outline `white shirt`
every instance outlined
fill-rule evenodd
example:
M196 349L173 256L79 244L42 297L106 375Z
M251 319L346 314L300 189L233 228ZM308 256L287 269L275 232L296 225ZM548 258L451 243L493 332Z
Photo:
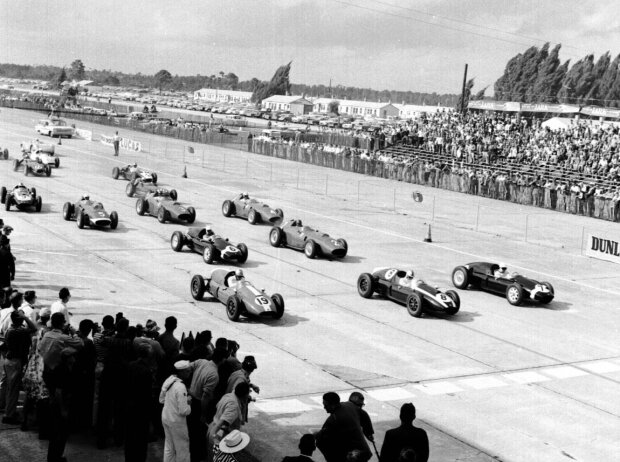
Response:
M169 422L186 422L186 416L190 414L191 410L190 403L191 398L188 395L186 387L182 380L175 375L171 375L164 383L161 390L159 398L159 402L164 404L162 412L162 421Z
M64 314L66 322L69 323L71 314L69 312L66 303L62 302L62 300L58 300L52 304L50 308L52 316L55 313L59 312Z
M34 322L35 324L37 320L38 310L35 310L28 302L24 301L24 302L20 307L19 309L23 311L24 315L27 317Z

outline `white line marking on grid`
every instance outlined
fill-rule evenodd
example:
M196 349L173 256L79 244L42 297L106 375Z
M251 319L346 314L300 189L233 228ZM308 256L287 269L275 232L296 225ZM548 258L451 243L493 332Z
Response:
M501 387L509 384L497 378L493 377L475 377L471 378L459 380L459 383L467 386L471 388L479 390L484 389Z
M581 364L581 367L590 371L594 373L604 373L615 372L620 370L620 364L618 364L606 361L598 361L593 363L585 364Z
M503 375L505 378L520 384L524 384L541 382L551 380L550 378L536 372L528 371L519 372L504 374Z
M348 401L349 396L351 392L340 392L338 393L341 402L345 402ZM322 406L323 404L323 399L322 395L320 396L316 396L310 397L311 400Z
M259 401L255 403L255 407L259 409L260 411L271 414L285 414L309 411L316 409L315 407L304 403L297 399L286 399L282 400L271 400Z
M370 390L366 392L373 398L379 401L391 401L396 400L413 398L415 395L403 388L399 387L395 387L393 388Z
M458 386L452 383L448 382L431 382L433 383L420 384L413 386L417 389L429 395L435 395L455 393L460 392L464 390Z
M542 370L543 373L559 379L563 379L588 375L588 372L581 370L571 366L563 366L559 367L556 367Z

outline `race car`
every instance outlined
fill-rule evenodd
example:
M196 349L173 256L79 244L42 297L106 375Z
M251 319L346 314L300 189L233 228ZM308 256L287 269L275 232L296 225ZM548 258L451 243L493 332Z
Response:
M248 249L246 245L242 243L234 244L230 243L229 240L213 233L210 229L195 227L189 229L186 234L180 231L175 231L171 237L171 246L174 251L179 252L185 245L193 251L202 255L205 263L210 264L216 261L235 261L239 263L245 263L248 257Z
M38 139L30 142L23 142L20 144L23 158L28 158L35 161L39 161L44 164L59 168L60 160L55 154L55 145L48 143L41 143Z
M42 207L42 198L38 196L34 187L28 188L21 183L20 183L11 190L7 190L7 188L3 186L0 191L0 200L5 206L6 211L9 211L11 206L13 205L20 210L24 210L30 207L34 207L36 212L40 212Z
M135 164L129 164L122 168L114 167L112 173L112 178L117 179L122 178L126 180L133 181L139 178L145 180L150 181L154 184L158 183L157 182L157 174L150 170L139 167Z
M51 137L66 137L70 138L74 135L74 131L73 127L69 126L63 119L55 118L49 118L47 119L41 119L35 127L35 129L38 133L50 136Z
M362 273L359 277L357 283L358 293L365 298L371 298L374 293L406 306L408 313L414 317L421 317L424 312L436 312L454 315L460 310L460 299L456 291L452 290L443 291L436 287L430 285L422 280L413 278L413 272L394 268L377 268L371 273Z
M17 159L13 159L13 170L16 171L22 166L24 166L24 175L27 176L31 174L39 176L43 176L44 175L49 177L51 174L51 167L39 161L32 160L28 156L24 156L21 160Z
M308 226L304 226L301 220L293 219L285 223L282 227L274 226L271 230L269 236L269 241L272 246L277 247L284 246L303 251L308 258L315 258L318 254L327 257L345 258L348 250L348 245L345 239L334 239L327 234L319 231Z
M518 274L505 271L501 274L499 264L487 262L474 262L461 266L457 266L452 273L452 279L454 286L460 289L467 289L470 285L481 290L505 296L508 302L513 305L521 305L526 298L538 301L544 304L550 303L554 298L554 288L550 283L537 281Z
M177 191L173 189L169 190L164 188L160 188L150 180L140 179L142 178L138 178L134 180L129 182L126 187L126 195L129 197L140 196L144 196L149 193L159 190L163 190L164 194L168 194L173 200L177 200L178 196Z
M202 300L205 292L207 292L226 306L226 312L229 319L233 321L238 321L241 315L247 316L254 315L261 317L279 319L283 316L285 307L283 297L276 293L270 296L266 294L264 289L258 290L244 278L240 269L235 270L225 269L214 269L209 276L194 275L191 280L190 289L192 297L196 300Z
M136 211L138 215L143 215L148 214L152 216L156 216L158 220L162 223L169 221L186 222L190 224L194 223L196 216L196 210L192 207L186 207L175 201L168 190L162 188L148 193L143 197L138 199L136 203Z
M118 225L118 214L114 211L108 214L100 202L92 201L88 195L84 195L81 199L74 203L66 202L63 207L63 218L68 221L75 218L78 228L82 229L85 225L94 228L99 228L108 227L111 229L116 229Z
M273 209L266 204L255 199L250 199L248 193L241 193L233 199L224 201L222 207L222 212L225 217L235 216L247 219L250 224L255 224L263 222L275 224L280 222L283 218L283 213L281 209Z

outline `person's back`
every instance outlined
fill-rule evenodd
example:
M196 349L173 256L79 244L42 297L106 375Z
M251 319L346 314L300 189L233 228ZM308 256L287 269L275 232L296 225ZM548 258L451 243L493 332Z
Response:
M401 426L387 431L384 440L379 459L383 462L397 462L402 451L406 449L411 449L415 451L416 457L416 462L427 462L429 455L429 446L428 437L425 430L412 426L415 419L415 406L410 403L406 403L401 407L400 414Z

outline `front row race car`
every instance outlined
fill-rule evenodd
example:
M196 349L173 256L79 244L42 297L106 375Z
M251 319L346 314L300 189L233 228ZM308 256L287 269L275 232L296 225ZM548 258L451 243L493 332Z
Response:
M196 212L194 207L185 207L172 198L171 191L161 188L154 191L147 193L146 196L139 198L136 203L136 213L141 216L146 214L157 217L158 221L162 223L169 221L185 222L190 224L194 223L196 216Z
M122 168L114 167L112 173L112 177L115 179L122 178L126 180L133 181L137 179L141 179L145 180L150 181L155 184L157 183L157 174L150 170L143 168L137 166L137 162L133 164L129 164Z
M38 161L49 166L58 168L60 164L60 159L55 154L55 144L43 143L40 140L36 139L29 142L25 141L20 144L23 158L28 158L34 161Z
M248 256L248 249L246 245L242 243L234 244L230 243L229 240L213 233L210 227L203 228L193 227L186 232L176 231L171 235L171 246L174 251L179 252L186 246L194 252L201 254L205 263L210 264L216 261L235 261L239 263L246 263Z
M74 203L66 202L63 207L63 218L68 221L75 218L77 223L78 228L82 229L85 225L94 228L99 228L108 227L111 229L116 229L118 225L118 214L114 211L108 214L100 202L92 201L88 195L84 195L80 200Z
M23 210L29 207L35 207L36 212L40 212L42 207L42 198L36 194L36 190L34 187L28 188L21 183L20 183L11 190L7 190L4 186L1 189L1 203L5 204L5 208L8 212L13 204L18 210Z
M550 303L554 298L554 288L549 282L539 282L533 279L522 276L515 272L509 273L506 265L487 262L473 262L453 269L452 278L453 284L460 289L467 289L469 285L481 290L505 296L508 302L513 305L521 305L526 298L538 301L544 304Z
M13 161L13 170L16 171L23 165L24 167L24 175L27 176L31 174L39 176L51 176L51 166L45 164L39 160L31 160L28 156L24 156L21 160L15 159Z
M264 289L258 290L249 282L245 279L242 270L216 269L208 276L194 275L191 280L190 289L192 297L196 300L202 300L204 295L205 291L225 305L228 318L233 321L238 321L241 315L247 316L252 315L267 318L280 319L284 313L284 301L282 296L276 293L270 296L266 294Z
M149 193L154 192L158 190L162 190L165 194L169 195L172 200L177 200L178 194L175 189L168 190L168 189L158 187L157 185L150 180L146 180L138 178L138 179L129 182L126 187L125 191L127 196L130 197L138 196L142 197Z
M420 279L416 279L413 272L392 268L379 268L370 273L363 273L359 276L357 284L358 292L363 298L371 298L374 293L406 306L408 313L414 317L421 317L424 312L432 312L453 315L460 310L460 299L456 291L452 290L443 291L436 287L430 285Z
M348 250L348 244L343 238L335 239L326 234L308 226L304 226L301 220L290 220L281 227L275 226L271 229L269 236L269 241L272 246L277 247L284 246L299 250L303 250L305 255L309 258L314 258L319 255L329 257L344 258Z
M250 199L248 193L241 193L231 200L225 200L222 205L222 212L224 216L229 217L233 215L242 218L247 218L248 222L253 225L259 223L270 223L274 224L280 222L283 218L283 213L281 209L273 209L268 205L255 199Z

